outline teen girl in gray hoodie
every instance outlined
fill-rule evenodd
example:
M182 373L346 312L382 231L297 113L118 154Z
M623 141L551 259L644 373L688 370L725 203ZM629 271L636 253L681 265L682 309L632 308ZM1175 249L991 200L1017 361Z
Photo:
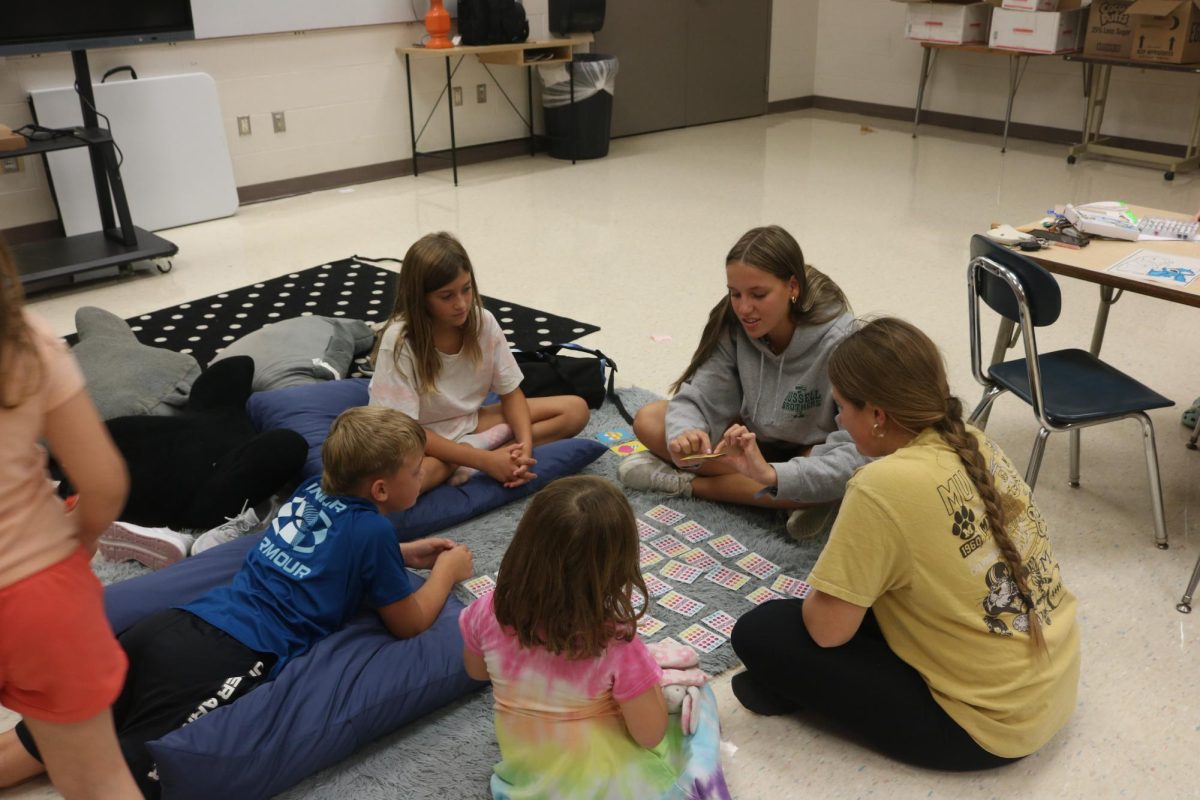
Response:
M726 256L726 271L729 290L711 312L699 346L685 372L673 386L674 397L643 406L634 420L634 431L650 452L627 457L618 470L622 482L631 488L788 510L824 505L840 499L851 473L865 462L848 434L839 428L826 367L829 354L852 329L853 320L842 290L824 274L806 265L799 245L787 231L775 225L748 230ZM768 463L744 456L747 435L755 438ZM722 457L695 458L716 453Z

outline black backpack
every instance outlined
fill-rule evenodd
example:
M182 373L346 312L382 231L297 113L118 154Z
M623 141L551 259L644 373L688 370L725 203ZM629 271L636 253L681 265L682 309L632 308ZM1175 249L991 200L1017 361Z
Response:
M515 0L458 0L458 25L462 45L480 45L517 43L527 41L529 33L529 25L523 5Z

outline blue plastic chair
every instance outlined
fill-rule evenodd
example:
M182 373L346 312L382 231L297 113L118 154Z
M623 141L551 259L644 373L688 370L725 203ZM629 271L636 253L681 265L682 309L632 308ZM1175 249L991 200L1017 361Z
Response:
M1008 390L1032 406L1039 427L1024 480L1034 489L1047 438L1052 432L1064 432L1123 419L1135 419L1141 425L1152 498L1156 546L1165 550L1168 545L1153 425L1145 411L1172 406L1174 402L1082 349L1066 349L1040 355L1037 350L1036 328L1051 325L1060 317L1061 295L1055 277L1033 261L978 234L972 237L968 272L972 370L976 378L985 388L985 393L969 419L974 425L997 397ZM1001 316L1019 325L1025 357L983 367L980 321L980 299ZM1071 485L1078 486L1077 475L1072 475Z

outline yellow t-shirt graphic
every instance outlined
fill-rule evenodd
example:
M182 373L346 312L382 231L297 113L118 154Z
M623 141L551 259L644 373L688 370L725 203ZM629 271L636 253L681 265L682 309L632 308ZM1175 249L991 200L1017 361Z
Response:
M1021 555L1035 609L1027 608L990 532L983 503L957 455L933 429L926 429L906 447L861 469L852 477L831 536L808 581L814 588L853 604L872 608L890 648L923 676L937 703L986 750L1002 757L1021 757L1037 750L1067 721L1075 705L1080 664L1075 596L1066 588L1046 534L1045 521L1031 501L1031 492L1006 456L980 432L973 430L1003 501L1008 536ZM1034 651L1028 634L1030 613L1037 613L1048 648L1045 654Z

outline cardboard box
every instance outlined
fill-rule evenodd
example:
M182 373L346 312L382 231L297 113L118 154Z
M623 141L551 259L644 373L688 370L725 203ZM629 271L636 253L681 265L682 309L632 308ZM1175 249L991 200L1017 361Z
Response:
M1002 0L1001 7L1008 10L1031 11L1055 11L1059 10L1060 0Z
M1061 10L1053 12L996 9L992 16L989 43L992 48L1044 54L1058 54L1075 52L1081 49L1088 9L1078 7L1073 10Z
M1134 28L1132 38L1132 57L1134 61L1161 63L1189 63L1200 61L1200 0L1136 0L1129 8L1129 12L1134 18Z
M0 151L6 152L24 149L27 145L26 138L19 134L13 133L11 128L4 124L0 124Z
M986 43L989 23L993 7L984 1L965 5L946 3L931 3L921 2L910 4L907 10L906 27L906 37L913 40L953 44Z
M1129 59L1132 54L1134 17L1130 13L1131 0L1094 0L1089 9L1087 27L1084 46L1084 54L1088 56L1115 59Z

